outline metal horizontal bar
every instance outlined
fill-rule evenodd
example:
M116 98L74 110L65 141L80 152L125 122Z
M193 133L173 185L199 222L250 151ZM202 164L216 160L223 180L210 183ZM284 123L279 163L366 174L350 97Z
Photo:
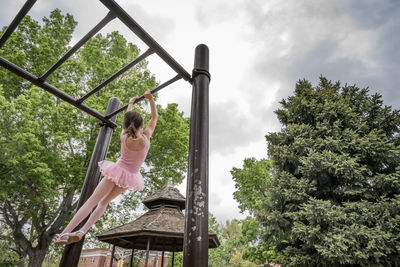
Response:
M7 40L17 27L18 25L25 16L29 11L35 3L38 0L27 0L24 5L13 20L7 29L2 36L0 40L0 48L2 47Z
M161 58L177 73L186 81L190 81L191 77L189 73L156 42L130 15L126 13L124 9L119 6L115 1L111 0L100 0L110 11L114 12L119 19L130 29L147 45L154 50L157 55Z
M121 69L111 76L106 80L96 87L91 91L79 99L76 101L80 103L82 102L90 96L95 93L108 84L116 78L131 68L150 55L154 53L155 52L150 49L148 49L141 55Z
M65 54L44 74L38 78L41 81L45 81L50 74L52 73L63 63L71 56L84 44L91 38L106 25L112 20L117 17L111 12L109 12L95 27L91 30L79 41Z
M151 94L153 94L164 88L169 85L182 78L180 75L178 75L173 78L169 80L155 88L151 90ZM124 106L110 114L106 114L105 117L107 120L127 108L129 104L128 104ZM144 99L145 99L144 95L143 95L136 99L136 101L132 104L135 104Z
M69 103L92 116L99 119L104 122L116 126L116 124L95 110L83 104L76 102L72 97L49 84L45 82L40 82L37 77L33 75L25 70L14 64L1 57L0 58L0 65L12 72L27 80L33 84L45 90L59 98Z

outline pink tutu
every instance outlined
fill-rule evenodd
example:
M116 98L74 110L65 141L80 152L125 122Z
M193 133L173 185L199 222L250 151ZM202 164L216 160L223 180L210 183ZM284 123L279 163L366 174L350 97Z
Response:
M115 183L118 187L125 188L132 190L139 191L144 189L144 183L143 178L140 172L130 172L122 167L117 163L106 160L98 162L102 175L107 179Z

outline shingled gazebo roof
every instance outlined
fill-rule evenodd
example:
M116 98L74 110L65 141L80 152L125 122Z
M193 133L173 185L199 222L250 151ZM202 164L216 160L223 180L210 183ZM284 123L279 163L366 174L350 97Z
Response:
M150 241L150 250L167 251L183 251L184 230L185 218L182 210L185 204L185 198L168 182L164 187L151 196L144 200L143 202L150 210L135 220L126 224L111 229L97 236L99 240L116 245L123 248L144 250L149 239ZM219 241L215 233L209 232L209 248L215 248L220 245Z
M146 207L150 209L153 206L160 204L169 204L176 205L178 204L181 210L185 208L185 197L181 194L180 194L179 190L173 187L172 182L168 181L165 186L155 193L144 200L142 202Z

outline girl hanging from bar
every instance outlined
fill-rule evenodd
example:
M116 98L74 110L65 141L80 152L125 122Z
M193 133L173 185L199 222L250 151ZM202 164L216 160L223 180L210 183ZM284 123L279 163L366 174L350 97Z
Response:
M143 96L149 101L151 109L151 118L144 130L144 123L142 115L138 112L131 109L137 98L133 97L130 101L124 116L122 131L120 135L121 147L121 155L116 163L106 160L99 162L99 167L104 178L100 182L91 196L77 212L73 218L55 242L56 245L64 245L80 241L90 228L102 215L106 209L107 205L115 198L121 194L126 190L142 190L144 187L143 177L140 173L140 168L145 159L150 146L150 139L156 126L158 116L155 103L152 95L150 91L146 91ZM80 229L75 232L70 232L81 223L89 214L95 208L86 223Z

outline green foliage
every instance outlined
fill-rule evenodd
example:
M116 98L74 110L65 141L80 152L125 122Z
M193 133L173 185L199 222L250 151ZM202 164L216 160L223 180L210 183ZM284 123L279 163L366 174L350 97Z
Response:
M265 159L257 160L254 158L246 158L243 163L243 168L233 168L231 171L232 177L235 182L236 191L234 193L234 198L238 201L241 212L248 211L251 215L242 221L242 241L245 245L242 257L259 264L265 263L266 259L270 260L275 260L276 256L273 245L267 243L263 241L264 230L257 218L259 213L262 212L262 206L267 196L267 186L270 180L271 162Z
M10 250L10 242L0 240L0 266L8 267L15 266L17 265L19 261L19 257L17 253L14 251Z
M234 193L234 199L238 201L240 208L242 212L246 210L253 213L261 208L261 205L266 196L267 183L269 179L269 173L271 168L271 164L268 160L262 159L258 161L254 158L248 158L244 160L242 169L234 167L231 171L231 174L235 182L235 186L236 190Z
M209 249L209 266L215 267L230 266L252 266L255 264L251 262L242 258L242 254L245 250L246 245L243 241L242 228L242 222L237 220L227 221L225 225L221 225L216 221L215 217L210 214L209 219L209 229L217 234L218 238L220 242L220 247L213 249Z
M176 184L182 183L187 165L187 155L189 139L189 126L190 120L183 117L183 112L179 112L177 104L169 104L165 109L161 109L158 105L159 118L157 122L157 130L153 133L152 142L146 161L147 166L152 166L148 170L144 171L145 175L152 178L147 180L147 181L152 184L147 187L159 189L169 178Z
M277 255L276 255L274 246L266 242L264 242L263 237L265 234L265 228L263 228L260 221L251 217L247 217L246 219L242 221L242 240L244 247L242 255L243 259L251 260L253 262L259 264L263 264L267 260L271 262L276 262Z
M76 206L77 200L99 129L97 120L39 88L10 73L5 68L0 68L0 145L0 219L14 237L15 246L22 259L28 255L31 261L41 262L37 258L43 258L55 235L60 232ZM183 117L176 104L171 104L164 108L158 105L159 122L151 142L151 148L143 170L147 190L130 194L124 194L120 203L112 205L107 214L99 224L100 229L135 218L134 210L143 196L161 187L168 178L173 178L174 183L181 183L185 171L189 131L189 120ZM75 98L79 98L138 56L140 52L136 45L129 43L116 31L105 36L99 34L91 39L56 71L45 80ZM43 18L43 23L39 23L27 16L0 51L1 56L38 76L44 73L69 49L68 45L76 23L71 15L63 15L60 10L54 10L48 18ZM139 95L157 85L155 78L147 69L147 62L141 62L85 101L85 104L104 114L109 98L115 96L121 100L121 105L127 103L132 96ZM119 137L120 127L118 127L111 141L107 158L114 161L119 155L120 145ZM134 107L145 114L145 101ZM122 125L122 115L117 117L117 125Z
M175 252L174 259L174 267L178 267L183 266L183 252ZM172 267L172 252L170 255L170 258L166 267Z
M238 266L245 266L252 267L257 265L249 261L242 258L242 253L244 249L244 245L242 242L242 225L240 221L235 220L227 221L225 225L219 224L214 216L210 212L208 221L209 227L209 231L214 232L217 236L220 242L220 246L216 248L210 249L208 251L208 266L213 267ZM175 266L183 266L183 252L175 253ZM172 266L172 258L167 267Z
M210 217L209 221L212 223L209 223L209 228L216 233L219 239L221 245L217 248L209 250L209 266L218 267L227 266L230 260L236 249L239 249L241 246L240 235L241 237L241 230L239 222L235 220L227 221L225 226L219 225L216 221L214 217Z
M242 253L236 250L234 254L229 262L229 267L257 267L258 265L249 261L243 259L242 257Z
M368 89L360 89L355 86L342 86L338 83L333 83L322 77L319 86L313 88L308 81L299 81L296 85L295 95L281 102L282 108L275 112L283 126L280 132L267 134L268 152L273 164L273 175L268 186L267 195L258 217L265 229L265 242L275 245L280 255L279 262L287 266L400 266L400 236L399 231L400 207L399 203L400 189L400 112L384 105L379 94L369 95Z

